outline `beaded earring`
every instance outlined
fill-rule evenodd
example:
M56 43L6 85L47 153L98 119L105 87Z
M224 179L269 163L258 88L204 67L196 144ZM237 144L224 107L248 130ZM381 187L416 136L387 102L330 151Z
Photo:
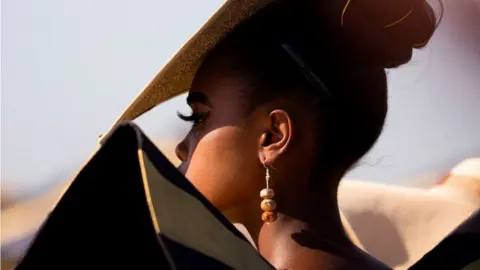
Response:
M266 183L266 188L261 190L260 195L260 196L263 200L260 205L262 210L264 211L261 217L263 221L267 223L268 224L274 222L277 218L277 213L275 212L276 208L276 202L272 199L275 195L274 190L269 187L270 173L269 169L268 167L264 165L264 166L266 170L266 177L265 175Z

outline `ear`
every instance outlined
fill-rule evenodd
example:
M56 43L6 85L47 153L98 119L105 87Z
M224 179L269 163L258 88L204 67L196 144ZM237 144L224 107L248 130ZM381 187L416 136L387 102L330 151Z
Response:
M292 121L289 115L286 111L282 110L273 110L270 114L267 120L265 132L261 135L259 143L259 158L262 163L267 166L274 164L276 160L285 153L291 142L292 136Z

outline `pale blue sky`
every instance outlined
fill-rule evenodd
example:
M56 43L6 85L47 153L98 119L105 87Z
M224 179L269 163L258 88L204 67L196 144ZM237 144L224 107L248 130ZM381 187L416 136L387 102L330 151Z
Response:
M2 141L2 179L4 188L24 189L26 185L31 186L42 185L42 179L54 177L58 174L71 175L72 168L78 168L96 147L98 134L104 133L125 107L179 47L210 15L224 1L218 0L200 1L178 0L172 1L152 0L100 0L65 1L61 0L4 0L2 4ZM159 125L166 125L159 118Z
M178 48L209 16L224 1L164 0L2 0L2 66L1 135L2 189L14 195L28 194L55 181L69 179L96 147L98 135L106 131L122 111ZM390 111L385 132L377 146L352 176L379 181L403 183L405 178L432 173L441 174L458 161L469 156L480 156L480 122L478 116L480 105L480 76L480 33L473 26L480 24L480 9L473 2L445 1L447 8L441 27L428 49L415 54L415 59L407 66L390 72ZM186 128L175 116L176 109L185 109L183 101L179 99L159 107L140 119L141 126L152 138L179 138Z

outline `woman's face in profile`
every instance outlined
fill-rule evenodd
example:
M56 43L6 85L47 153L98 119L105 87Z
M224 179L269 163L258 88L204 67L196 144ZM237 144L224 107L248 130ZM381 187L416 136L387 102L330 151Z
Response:
M258 155L260 138L264 130L265 117L261 113L253 112L247 116L240 90L247 85L242 85L242 80L228 74L222 67L226 65L225 60L213 59L202 66L195 78L188 96L187 101L192 111L191 115L181 116L185 120L192 122L192 127L185 139L177 147L176 152L182 163L179 169L203 195L207 197L213 204L229 218L238 216L251 202L257 209L260 201L259 194L260 190L265 187L264 176L265 172Z

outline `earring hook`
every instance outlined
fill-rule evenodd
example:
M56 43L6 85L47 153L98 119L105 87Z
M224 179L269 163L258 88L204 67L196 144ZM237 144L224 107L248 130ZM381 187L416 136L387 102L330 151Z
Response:
M266 168L266 173L265 177L266 181L266 188L269 189L269 188L270 172L269 167L264 164L263 163L265 170Z

